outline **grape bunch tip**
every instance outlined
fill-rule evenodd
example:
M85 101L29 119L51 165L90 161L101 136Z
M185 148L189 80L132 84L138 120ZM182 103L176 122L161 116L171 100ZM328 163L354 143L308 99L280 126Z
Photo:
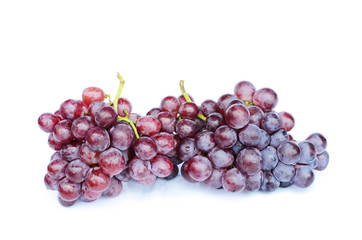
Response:
M58 191L58 202L67 208L78 201L91 202L101 197L114 197L120 194L126 182L135 181L144 186L150 186L159 179L170 180L180 175L186 181L192 183L202 182L210 188L223 189L228 192L259 191L271 192L280 187L285 188L293 185L304 189L314 183L315 171L322 171L327 167L329 160L326 137L319 133L312 133L304 141L295 141L290 132L296 123L291 113L283 111L277 113L274 109L278 102L278 96L275 91L269 88L256 89L250 81L239 81L234 88L234 93L221 95L216 101L209 99L197 105L192 97L185 91L184 80L180 81L181 96L165 96L158 107L153 108L144 116L133 112L131 102L121 96L125 80L117 73L120 84L114 100L99 87L89 87L83 90L81 100L69 99L60 104L60 108L53 113L42 113L38 119L39 128L48 134L48 145L55 151L48 164L44 182L47 189Z

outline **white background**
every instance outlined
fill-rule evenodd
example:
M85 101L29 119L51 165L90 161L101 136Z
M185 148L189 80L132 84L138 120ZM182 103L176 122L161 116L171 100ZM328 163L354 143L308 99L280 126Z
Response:
M361 33L362 7L359 1L132 1L0 1L1 157L0 239L7 239L199 239L305 239L330 238L361 239L361 133L361 88L358 84L362 79L362 38ZM112 199L103 198L92 203L78 203L70 208L61 207L57 202L56 193L45 189L43 178L52 151L47 147L47 135L37 127L37 117L44 112L54 112L64 100L71 98L80 99L82 90L89 86L99 86L114 97L118 86L116 71L121 73L126 82L122 95L132 101L134 111L144 115L151 107L157 107L164 96L179 95L178 81L184 78L187 91L200 103L207 98L217 100L220 95L231 92L238 81L246 79L253 82L257 88L271 87L279 94L279 103L276 110L292 112L297 122L291 134L301 141L313 132L321 132L327 137L331 163L324 172L317 172L314 184L308 189L287 188L270 193L231 193L209 189L201 184L190 184L179 178L169 182L159 181L147 189L134 183L125 185L121 195Z

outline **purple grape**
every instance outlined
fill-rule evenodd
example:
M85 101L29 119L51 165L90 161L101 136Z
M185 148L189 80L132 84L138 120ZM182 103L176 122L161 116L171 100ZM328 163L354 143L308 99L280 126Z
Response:
M276 179L281 182L290 182L293 178L295 175L295 171L296 173L294 166L288 165L285 164L279 161L277 165L273 170L272 172Z
M262 170L266 170L269 171L273 169L274 169L278 162L278 158L276 149L270 146L267 147L261 151L262 155L262 161L263 165L262 166Z
M231 149L230 149L234 157L236 157L239 153L242 150L246 147L247 146L245 146L241 143L239 142L241 141L237 141L232 147Z
M58 151L61 150L64 144L63 143L56 140L53 133L50 133L48 139L48 143L49 147L53 149L54 150Z
M154 140L153 140L149 137L141 136L143 137L141 137L135 141L134 145L134 149L136 156L143 160L149 160L156 156L157 152L157 146Z
M317 154L318 163L315 169L319 171L321 171L325 169L328 165L329 161L329 155L327 151L325 151L319 154Z
M71 99L68 99L61 104L60 109L61 114L65 120L66 119L73 120L77 118L82 116L84 113L81 103L79 101Z
M101 194L104 196L109 197L113 197L118 196L121 192L123 188L122 182L118 179L114 177L112 177L110 183L109 187Z
M246 183L245 190L251 192L258 191L260 189L262 182L263 173L264 172L260 171L253 175L247 175L246 178Z
M101 168L103 172L109 175L116 175L122 172L125 168L125 160L123 155L121 151L115 148L110 148L100 153L99 158L99 165Z
M55 125L53 134L56 141L63 143L66 143L71 141L74 137L71 130L72 122L71 120L62 120Z
M179 170L178 166L174 164L173 166L173 170L172 170L171 174L170 174L166 177L165 177L161 179L167 180L171 180L177 177L179 172Z
M326 150L327 145L327 141L325 137L322 134L318 133L314 133L309 136L308 136L306 140L307 140L314 144L317 154L321 153Z
M59 196L62 200L67 201L73 201L77 200L80 196L81 192L81 185L78 183L74 183L69 180L65 178L59 182L58 191Z
M151 172L151 166L150 161L148 161L142 160L136 157L129 162L128 170L129 174L132 178L136 180L140 180L144 178L150 174Z
M214 133L206 130L206 131L199 132L196 136L195 139L197 149L201 151L202 152L208 152L215 147L216 144L214 138Z
M113 107L109 106L105 106L105 107L100 108L95 114L94 120L97 125L104 128L109 128L113 126L117 121L117 113Z
M299 146L295 143L291 141L286 141L282 143L281 143L277 149L277 153L279 160L288 165L294 165L300 160L301 154L301 150Z
M249 123L253 124L259 127L261 127L261 121L264 115L264 113L259 107L251 105L252 106L248 106L247 108L250 114L250 119Z
M161 109L159 108L153 108L149 111L148 111L146 115L149 116L151 116L156 117L161 111Z
M271 171L263 171L263 178L262 184L260 189L263 191L270 192L275 190L279 187L280 183L274 176Z
M45 113L41 115L40 116L38 119L38 124L40 128L44 131L48 133L52 133L54 130L55 125L61 120L59 117L51 113Z
M211 114L217 112L217 103L215 101L211 100L206 100L201 104L200 109L204 116L206 116L206 117Z
M72 141L72 142L67 143L63 145L62 149L60 151L61 157L65 160L69 161L69 162L75 159L79 158L79 154L80 142L76 141Z
M196 118L199 112L199 109L197 105L193 102L186 102L181 104L179 110L179 114L182 118L187 119L192 119Z
M205 127L206 129L214 132L217 128L225 124L224 117L219 113L213 113L209 115L208 115L205 122Z
M99 111L98 110L106 106L110 106L108 104L102 101L95 101L91 103L88 108L88 111L89 117L90 115L93 120L95 118L95 114Z
M262 167L262 153L257 149L253 147L248 147L244 149L238 154L238 155L236 159L236 165L239 170L240 171L244 174L249 175L253 175L260 171Z
M278 130L278 131L271 135L270 140L270 145L275 148L279 148L278 147L281 143L289 140L289 136L286 130L282 129Z
M298 144L301 150L301 156L299 161L297 162L303 164L308 164L312 162L316 157L316 150L314 144L313 144L309 141L301 141L303 142L299 142Z
M79 151L79 156L82 161L88 165L94 165L98 164L99 157L99 153L92 150L88 147L86 143L84 143L80 146Z
M127 150L133 143L134 142L135 134L133 130L129 124L125 123L120 123L115 125L109 130L111 141L111 146L116 148L122 151Z
M248 124L248 125L240 130L238 136L239 140L243 145L248 146L257 146L260 142L262 137L260 128L253 124Z
M168 112L160 112L159 114L158 112L157 118L161 123L161 131L167 132L172 134L175 130L176 124L176 119L174 115L172 113Z
M230 101L237 99L238 99L235 95L231 94L225 94L223 95L218 99L217 104L218 111L223 114L225 113L227 105L228 105Z
M110 137L108 133L104 128L99 127L95 127L90 129L87 136L86 137L86 143L88 147L92 150L96 152L101 152L107 149L110 145Z
M86 136L87 136L88 132L91 128L95 127L95 125L92 120L92 118L88 116L83 116L85 117L81 117L74 120L72 124L71 129L73 136L79 140L85 140Z
M150 161L151 165L151 171L155 176L163 178L166 177L172 173L173 169L173 165L170 159L165 156L161 155L157 155Z
M191 138L186 138L181 142L177 152L178 153L178 157L183 161L187 161L197 154L197 152L198 152L196 148L195 139Z
M129 100L125 98L122 98L122 97L118 99L118 103L117 107L118 111L118 115L122 117L126 117L126 115L132 112L132 106ZM126 111L128 113L126 114Z
M192 178L191 177L189 174L188 170L189 162L188 160L186 163L185 161L181 167L181 176L187 181L191 183L193 183L198 182Z
M271 142L271 138L270 136L265 130L261 129L260 128L261 134L261 139L258 145L254 146L259 149L257 150L262 150L266 148L270 143Z
M176 132L179 136L179 137L183 139L192 137L196 137L195 136L197 132L197 126L195 122L195 121L188 119L181 119L176 125Z
M151 136L151 138L155 141L157 148L157 152L161 154L165 155L171 152L175 149L176 145L176 143L175 139L172 134L170 134L165 132L161 132Z
M215 168L221 169L222 168L226 168L232 165L234 161L234 157L231 151L227 149L222 149L217 146L216 146L208 153L208 157L213 164Z
M261 121L261 127L266 131L269 133L273 133L279 130L281 125L281 122L279 117L277 113L275 112L267 112L263 117Z
M294 184L299 187L304 188L308 187L309 186L313 183L315 176L313 171L309 166L305 165L296 165L295 167L296 171L295 176L293 180Z
M232 128L226 125L223 125L216 129L214 136L215 141L216 143L219 147L224 149L232 147L237 141L237 135L236 131Z
M246 177L236 168L232 168L232 169L225 171L222 176L222 185L224 189L228 192L238 192L243 191L246 185Z
M221 180L223 173L227 170L223 169L219 169L213 168L212 172L210 176L210 177L203 181L209 187L217 189L221 187L222 187L222 180Z
M255 93L256 89L254 85L251 82L247 81L241 81L235 85L234 90L235 95L240 99L244 101L252 102L253 101L253 97Z
M268 88L263 88L256 91L253 97L253 103L257 106L261 108L264 112L269 112L277 105L278 101L278 97L277 95L272 89Z
M210 177L212 172L212 165L209 159L208 158L201 155L196 155L189 160L188 168L187 169L190 177L196 181L203 181Z
M225 122L231 127L235 129L239 129L244 127L249 123L250 117L249 111L247 109L244 105L240 104L234 104L227 109L225 113Z
M88 165L79 159L78 159L69 163L65 170L65 174L68 179L72 182L76 183L80 183L84 181L85 179L85 177L90 168Z

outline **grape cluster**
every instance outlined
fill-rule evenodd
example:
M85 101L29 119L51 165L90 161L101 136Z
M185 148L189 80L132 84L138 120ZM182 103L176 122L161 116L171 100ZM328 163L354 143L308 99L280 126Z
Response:
M47 189L58 191L58 200L64 206L71 206L78 200L90 202L102 196L114 197L120 194L123 188L122 182L135 181L144 186L152 185L158 178L170 180L176 177L180 171L183 178L190 183L201 182L212 188L222 188L229 192L252 191L272 191L279 187L287 187L293 185L300 187L308 187L314 180L314 170L324 170L328 164L329 156L326 150L327 141L322 134L312 133L305 141L298 142L288 133L294 126L294 118L289 112L277 112L273 111L278 101L278 96L272 89L264 88L257 90L249 81L241 81L234 87L234 94L224 94L217 101L206 100L199 107L184 90L184 81L179 82L182 94L178 97L168 96L162 99L159 107L153 108L144 116L132 112L132 104L125 98L120 97L124 81L119 74L120 86L114 101L104 102L107 97L102 90L96 87L86 88L82 94L82 100L69 99L63 102L55 113L44 113L37 119L41 129L49 134L48 145L56 151L51 157L44 180Z

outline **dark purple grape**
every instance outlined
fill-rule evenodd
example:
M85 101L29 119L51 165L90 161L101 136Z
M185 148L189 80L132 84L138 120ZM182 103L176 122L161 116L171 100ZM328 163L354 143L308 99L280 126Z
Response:
M123 171L125 168L125 160L123 155L121 151L115 148L110 148L100 153L99 158L99 165L104 173L105 173L109 175L116 175Z
M170 112L160 112L159 114L158 112L157 118L161 123L161 131L171 133L175 132L176 123L176 119L174 115Z
M227 149L222 149L217 146L216 146L208 153L208 157L213 164L215 168L221 169L222 168L226 168L232 165L234 161L234 157L231 151Z
M201 104L200 109L204 116L206 116L206 117L212 113L217 112L217 103L215 101L211 100L207 99L209 100L206 100Z
M278 130L278 131L271 135L270 144L272 147L277 148L282 142L287 141L289 140L289 136L287 132L283 129Z
M199 109L197 105L193 102L186 102L181 104L179 110L179 114L182 118L187 119L192 119L196 118L199 112Z
M181 119L176 125L176 132L179 136L179 137L183 139L186 138L195 137L195 136L197 132L197 126L195 122L195 121L188 119Z
M324 152L327 146L327 141L325 137L322 134L318 133L314 133L309 136L305 139L313 143L315 147L317 154Z
M247 108L250 114L250 119L249 123L253 124L259 127L261 127L261 121L264 115L264 113L259 107L251 105L252 106L248 106Z
M109 106L105 106L105 107L100 108L95 114L94 120L97 125L104 128L109 128L116 124L117 120L117 113L113 107Z
M133 143L134 142L135 134L133 130L129 124L125 123L120 123L115 125L109 130L111 141L111 146L116 148L122 151L127 150Z
M205 127L206 129L214 132L217 128L225 124L224 117L219 113L213 113L209 115L208 115L205 121Z
M96 152L101 152L107 149L110 145L110 137L108 133L104 128L99 127L95 127L90 129L87 136L86 137L86 143L88 147L92 150Z
M319 154L317 154L318 163L315 169L319 171L321 171L325 169L328 165L329 161L329 155L327 151L325 151Z
M251 192L258 191L260 189L262 182L263 173L264 172L260 171L253 175L247 175L246 178L246 183L245 190Z
M257 146L260 142L262 137L260 128L253 124L248 124L247 126L241 129L240 130L238 136L239 140L243 145L248 146Z
M263 191L270 192L275 190L279 187L280 183L274 176L271 171L263 171L263 178L262 184L260 189Z
M187 169L190 177L196 181L203 181L210 177L210 176L212 172L212 165L209 159L208 158L201 155L196 155L189 160L189 164Z
M294 184L299 187L304 188L308 187L309 186L313 183L315 176L313 171L309 166L305 165L296 165L295 167L296 171L295 176L293 180Z
M71 130L72 122L71 120L62 120L55 125L53 134L56 141L63 143L66 143L71 141L74 137Z
M236 157L239 153L242 150L246 147L246 145L245 147L242 143L241 144L238 140L230 149L234 157Z
M179 159L180 159L183 161L187 161L197 154L197 152L198 152L196 148L195 139L191 138L185 138L180 144L177 151Z
M282 143L281 143L277 149L277 153L279 160L288 165L293 165L297 163L300 159L301 155L301 150L299 146L294 142L290 141L286 141Z
M268 88L263 88L256 91L253 97L253 103L257 106L261 108L264 112L269 112L277 105L278 101L278 97L277 95L272 89Z
M266 170L268 171L274 169L278 162L278 158L276 149L270 146L267 147L261 151L262 155L262 161L263 165L262 166L262 170Z
M269 133L273 133L279 130L281 125L281 122L279 117L277 113L275 112L267 112L263 117L261 121L261 127L266 131Z
M236 131L232 128L226 125L223 125L216 129L214 136L215 141L216 143L219 147L224 149L232 147L237 141L237 135Z
M277 165L273 170L272 172L276 179L281 182L288 182L292 180L295 175L295 170L294 166L288 165L285 164L279 161Z
M76 183L80 183L83 182L88 171L90 169L88 165L83 162L79 159L77 159L68 164L68 165L65 170L65 174L68 179L72 182Z
M249 175L253 175L260 171L262 167L262 156L261 152L257 149L253 147L248 147L244 149L238 154L238 155L236 159L236 165L239 170L240 171L244 174Z
M235 85L234 90L235 95L240 99L244 101L252 102L253 101L253 97L255 93L256 89L254 85L251 82L247 81L241 81Z
M62 120L57 116L51 113L45 113L41 115L40 116L38 119L38 124L40 128L44 131L48 133L52 133L54 130L55 125L60 121Z
M183 161L178 157L170 157L171 162L175 165L178 165L184 162L185 161Z
M246 177L236 168L232 168L232 169L225 171L222 176L222 185L224 189L228 192L238 192L243 191L246 185Z
M87 135L89 130L94 127L95 127L95 125L92 120L92 118L88 116L83 116L85 117L81 117L74 120L72 124L71 129L73 136L79 140L84 140Z
M301 141L303 142L299 142L298 144L301 150L301 156L299 161L297 162L303 164L308 164L312 162L315 159L316 155L316 150L314 144L313 144L309 141Z
M134 146L134 151L137 157L138 157L143 160L149 160L156 156L157 152L157 146L154 140L153 140L149 137L141 136L143 137L141 137L135 141Z
M65 160L69 161L69 162L75 159L79 158L79 154L80 142L76 141L72 141L72 142L67 143L63 145L62 149L60 151L61 157Z
M260 150L262 150L266 148L270 143L271 139L270 135L264 130L262 129L260 129L261 133L261 139L258 145L254 146Z
M216 144L214 138L214 133L206 130L198 133L195 138L196 144L197 149L201 151L202 152L208 152L215 147Z
M223 173L227 170L223 169L219 169L213 168L212 172L210 176L210 177L203 181L209 187L217 189L221 187L222 187L222 180L221 180Z
M247 109L244 105L240 104L235 104L227 108L227 109L225 113L225 121L227 124L229 126L235 129L239 129L244 127L249 123L250 117L249 111Z

